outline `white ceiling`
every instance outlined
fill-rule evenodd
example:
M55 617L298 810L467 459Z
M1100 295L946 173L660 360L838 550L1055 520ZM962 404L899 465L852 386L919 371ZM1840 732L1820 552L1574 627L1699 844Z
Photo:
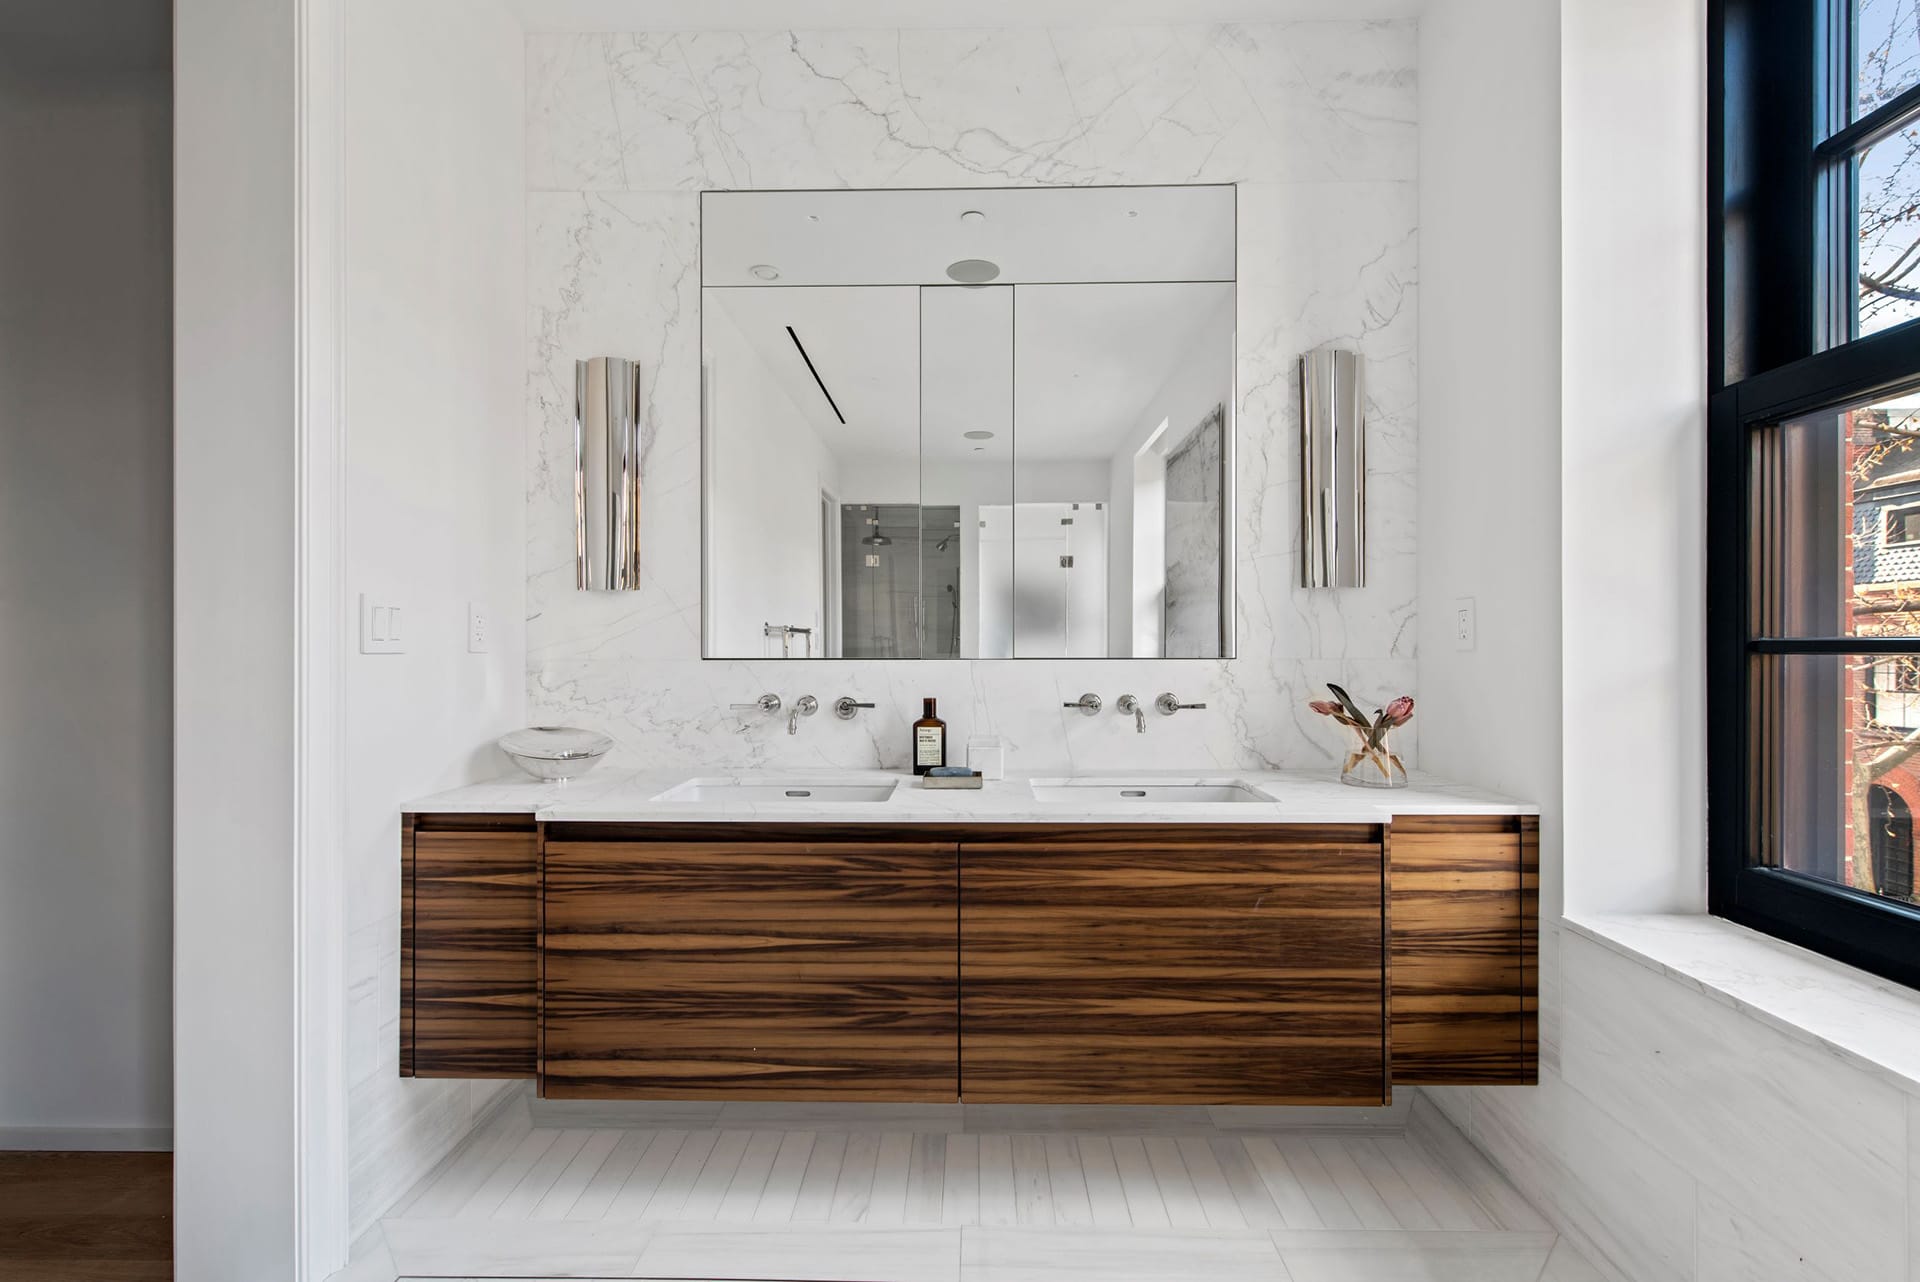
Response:
M921 460L922 466L1010 463L1016 443L1021 462L1104 462L1117 453L1140 424L1142 410L1187 353L1202 326L1233 305L1231 283L1022 286L1015 325L1015 290L1003 287L731 288L704 291L705 306L721 310L740 330L761 364L756 370L715 372L722 383L733 377L770 377L843 463ZM847 422L836 419L785 329L794 329ZM966 439L969 430L995 432L988 442ZM1015 426L1015 370L1020 375Z
M1233 280L1235 273L1236 192L1230 185L1186 186L707 192L702 196L702 282L709 286L756 286L755 265L775 268L780 286L863 284L950 284L947 267L959 259L987 259L1001 268L995 283L1121 281ZM985 216L974 222L961 217L969 211Z
M1099 0L921 0L911 4L898 0L507 0L508 7L529 31L726 30L830 29L860 27L927 29L998 27L1079 27L1402 17L1421 13L1427 0Z

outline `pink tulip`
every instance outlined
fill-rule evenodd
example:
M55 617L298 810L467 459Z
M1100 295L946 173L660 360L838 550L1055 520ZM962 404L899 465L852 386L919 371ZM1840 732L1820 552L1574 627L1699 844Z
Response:
M1392 700L1387 706L1383 714L1387 719L1389 725L1396 727L1406 724L1410 720L1414 710L1414 699L1403 695Z

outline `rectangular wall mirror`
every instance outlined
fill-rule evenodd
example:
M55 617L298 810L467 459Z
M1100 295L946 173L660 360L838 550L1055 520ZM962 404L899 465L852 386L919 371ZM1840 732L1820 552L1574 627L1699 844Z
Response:
M703 193L701 222L705 564L704 655L709 658L1231 658L1234 620L1235 188L1206 186Z

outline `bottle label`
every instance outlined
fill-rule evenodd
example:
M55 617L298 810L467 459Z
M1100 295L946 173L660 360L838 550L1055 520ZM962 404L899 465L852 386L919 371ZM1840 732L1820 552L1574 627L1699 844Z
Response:
M940 728L924 726L915 728L915 764L921 766L940 766L944 764L942 757L942 734Z

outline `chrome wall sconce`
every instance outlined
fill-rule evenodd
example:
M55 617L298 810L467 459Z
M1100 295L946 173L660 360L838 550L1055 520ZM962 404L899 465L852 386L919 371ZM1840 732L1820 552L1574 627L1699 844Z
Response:
M1306 354L1300 361L1301 399L1301 586L1308 588L1365 587L1366 556L1365 539L1366 478L1364 390L1361 357L1355 352L1323 348Z
M576 362L575 503L578 590L629 591L639 588L640 392L638 363L621 358L598 357Z

